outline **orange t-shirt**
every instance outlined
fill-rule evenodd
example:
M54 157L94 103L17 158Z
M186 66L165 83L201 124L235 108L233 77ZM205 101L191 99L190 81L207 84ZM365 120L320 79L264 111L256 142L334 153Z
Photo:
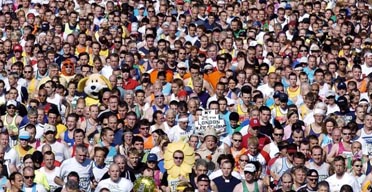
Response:
M225 76L225 73L223 72L221 72L217 70L217 71L212 72L211 74L207 75L207 81L209 81L212 86L215 91L216 89L217 83L218 83L221 77Z
M158 78L158 70L156 69L154 70L150 73L150 80L152 84L154 84ZM170 83L171 81L172 83L173 77L173 72L169 70L166 70L166 81Z

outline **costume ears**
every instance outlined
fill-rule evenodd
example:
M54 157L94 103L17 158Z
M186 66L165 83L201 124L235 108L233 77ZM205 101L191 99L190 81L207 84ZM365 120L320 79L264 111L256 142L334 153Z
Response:
M110 90L112 89L112 87L111 83L105 76L101 75L100 74L100 78L103 80Z
M88 77L84 77L86 78L81 79L78 84L77 91L79 92L83 92L84 90L85 85L87 80L88 80Z

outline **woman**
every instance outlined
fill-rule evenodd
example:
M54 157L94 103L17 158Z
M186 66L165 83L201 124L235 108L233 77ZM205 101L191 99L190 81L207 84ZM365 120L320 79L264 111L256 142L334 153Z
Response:
M322 127L322 133L319 137L319 144L322 148L323 147L331 143L332 143L332 133L333 129L337 127L337 122L332 118L327 118L324 122L324 123Z
M361 187L364 180L365 180L366 176L363 172L363 171L362 167L363 169L362 160L359 158L352 160L352 166L350 174L351 175L355 177L360 185Z
M248 79L249 85L251 85L254 90L257 89L260 84L260 78L258 74L252 74Z
M123 141L122 145L119 146L119 153L127 157L128 152L129 150L132 146L133 132L129 131L127 131L123 133Z
M341 131L342 137L342 141L337 144L334 144L331 149L330 153L328 154L327 159L328 162L332 162L334 158L335 157L340 155L346 158L350 157L352 155L351 146L352 142L351 141L351 130L350 128L346 126L347 127L343 127Z
M244 172L244 168L245 166L249 161L248 155L244 154L239 157L239 161L237 162L236 171L240 174L243 179L245 175Z
M313 114L314 118L314 122L307 126L305 130L305 136L314 135L318 137L319 137L322 132L323 122L323 120L325 116L325 111L321 109L315 108Z
M287 115L287 124L284 128L284 135L283 140L288 140L286 139L290 138L292 131L292 125L296 123L299 119L299 116L297 111L291 110L290 110Z
M241 90L236 87L236 86L238 82L236 78L234 77L229 77L227 81L228 81L227 84L228 91L226 95L228 98L236 100L237 99L236 95L237 96L240 91Z
M154 131L153 130L152 134L154 145L155 146L151 149L150 153L156 154L157 158L160 159L161 145L165 142L169 142L169 139L165 132L161 129L158 129Z
M161 182L163 175L159 169L158 165L157 167L158 160L157 155L153 153L149 153L149 156L148 154L146 165L154 171L154 180L157 187L160 187Z
M76 107L77 101L79 97L76 94L77 84L75 82L71 81L70 81L67 86L68 91L68 95L66 96L66 100L71 104L73 109L77 108Z

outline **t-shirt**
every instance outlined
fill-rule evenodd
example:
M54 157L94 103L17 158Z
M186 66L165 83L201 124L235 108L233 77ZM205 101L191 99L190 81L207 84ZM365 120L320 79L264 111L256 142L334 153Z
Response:
M219 176L221 177L218 177L212 180L216 184L218 191L223 191L227 189L234 189L237 184L241 183L242 182L238 179L232 176L231 178L227 179L223 178L223 176Z
M102 188L106 188L110 190L110 192L129 192L131 191L133 187L133 183L129 180L124 178L120 178L120 180L116 182L115 182L109 178L104 180L103 180L99 182L97 188L96 186L95 192L99 192Z
M59 142L53 142L55 143L51 144L52 151L55 155L55 160L61 162L69 158L70 158L70 154L68 148L63 144ZM42 151L42 147L44 144L37 148L38 151Z
M93 163L90 159L86 159L82 164L77 161L75 157L68 159L63 162L60 168L61 168L60 176L59 177L65 180L66 183L67 179L67 175L71 172L73 171L77 172L80 178L80 182L79 184L81 189L85 191L91 191L90 182L90 181L93 176Z
M341 179L336 178L336 174L333 175L326 179L330 186L330 192L336 192L340 191L341 187L346 184L350 185L353 189L353 191L361 191L360 186L357 181L356 178L345 172Z
M54 178L57 176L59 176L60 172L60 167L54 167L56 168L52 171L50 172L44 171L46 170L45 167L41 167L40 170L40 172L44 173L46 175L48 183L49 183L50 188L50 192L54 192L56 189L60 187L59 185L54 182Z
M23 192L36 192L34 191L39 192L47 192L43 186L39 184L35 184L35 182L32 187L25 187L23 188Z

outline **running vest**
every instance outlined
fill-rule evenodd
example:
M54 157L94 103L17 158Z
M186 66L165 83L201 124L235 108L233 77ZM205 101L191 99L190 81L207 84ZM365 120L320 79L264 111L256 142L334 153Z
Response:
M248 188L245 181L243 180L242 179L243 191L244 192L249 192ZM256 180L254 183L254 188L253 192L259 192L258 183Z
M73 140L75 139L71 138L73 139L69 138L68 134L68 130L67 129L64 133L64 142L66 142L67 143L69 147L73 146L75 141Z

